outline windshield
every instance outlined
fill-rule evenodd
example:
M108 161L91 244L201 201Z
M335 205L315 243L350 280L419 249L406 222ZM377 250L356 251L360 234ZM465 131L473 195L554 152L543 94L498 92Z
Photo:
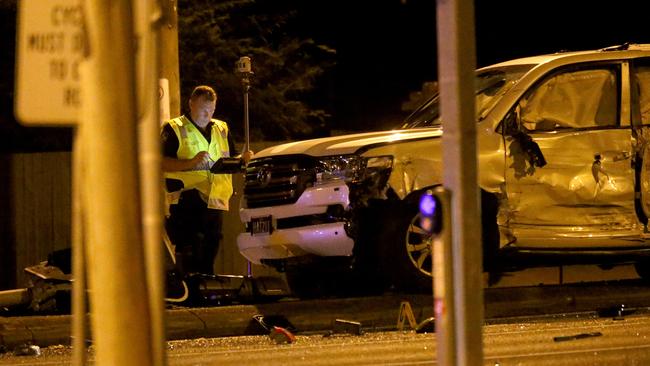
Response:
M477 72L475 81L476 105L476 115L477 121L483 120L506 92L527 72L535 65L518 65L516 66L511 66L487 69ZM399 128L406 129L425 127L441 126L439 99L438 91L426 102L409 116Z

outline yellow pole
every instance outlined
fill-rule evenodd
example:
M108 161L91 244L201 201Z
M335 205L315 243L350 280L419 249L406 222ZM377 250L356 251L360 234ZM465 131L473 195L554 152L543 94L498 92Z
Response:
M133 27L132 2L127 0L85 0L84 5L89 53L82 77L82 105L81 119L84 142L87 146L84 214L88 236L87 257L93 340L96 348L96 365L152 365L150 307L144 267L138 185L136 135L137 119L135 110L135 71L134 64L135 44Z
M87 311L86 304L86 288L85 245L83 225L84 224L83 213L83 197L82 193L83 181L83 165L84 147L80 125L75 129L73 155L73 175L72 190L73 192L72 203L72 273L74 279L72 293L72 333L73 365L80 366L85 365L86 361L86 347L85 343L87 323L86 318Z
M147 282L149 290L152 333L152 354L154 365L165 365L164 296L162 254L163 245L162 228L162 197L161 184L162 180L158 91L158 81L160 60L159 49L159 22L162 16L160 7L155 0L146 0L135 2L136 32L140 40L138 54L138 118L139 158L142 204L142 225L143 229Z
M172 117L180 115L180 107L181 103L180 90L179 61L178 34L177 5L177 0L160 0L162 8L163 17L163 21L160 28L160 46L161 62L160 77L168 80L169 84L169 92L170 115Z
M451 232L449 237L452 245L444 247L452 250L448 255L452 262L451 271L444 271L453 278L445 279L445 283L453 283L453 329L446 329L447 334L453 333L451 340L455 343L454 365L463 366L483 365L482 327L483 323L482 251L481 232L480 203L477 169L476 125L474 83L476 62L475 57L474 8L472 0L440 0L436 2L437 18L438 64L441 112L444 131L442 138L443 184L451 193Z
M441 187L436 187L434 192L442 206L435 209L442 209L442 229L440 233L432 237L433 265L434 310L436 333L436 354L438 364L451 366L457 365L456 348L456 333L455 329L456 313L454 298L452 232L453 223L451 219L451 192Z

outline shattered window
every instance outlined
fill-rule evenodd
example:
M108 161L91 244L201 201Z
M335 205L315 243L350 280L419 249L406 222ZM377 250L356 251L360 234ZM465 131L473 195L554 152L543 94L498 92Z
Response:
M490 68L479 71L476 75L474 88L475 88L476 103L475 107L476 117L479 122L484 119L501 99L534 65L528 64L511 66ZM437 93L410 115L399 128L405 129L427 127L439 127L442 123L441 116L439 95Z
M533 131L549 131L566 128L582 128L612 126L616 126L618 118L618 93L616 71L612 69L589 69L558 74L546 80L519 102L519 108L522 125L527 129Z
M637 68L636 76L635 80L637 84L636 90L638 94L637 98L638 102L638 106L635 106L639 114L640 118L642 124L650 124L650 67L646 66Z

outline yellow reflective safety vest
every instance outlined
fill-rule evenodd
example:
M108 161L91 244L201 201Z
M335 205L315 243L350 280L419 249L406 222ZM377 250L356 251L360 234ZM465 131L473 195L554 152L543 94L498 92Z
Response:
M229 200L233 192L232 179L231 174L212 174L209 170L210 166L220 158L230 156L228 141L228 125L223 121L212 118L211 139L209 143L195 125L185 115L165 122L172 127L179 141L179 146L177 153L177 159L191 159L198 153L205 150L210 154L211 163L203 166L198 166L194 170L171 172L165 172L165 178L177 179L183 182L184 188L178 191L166 193L166 202L167 206L178 203L181 193L188 190L195 189L199 192L201 197L210 209L229 210Z

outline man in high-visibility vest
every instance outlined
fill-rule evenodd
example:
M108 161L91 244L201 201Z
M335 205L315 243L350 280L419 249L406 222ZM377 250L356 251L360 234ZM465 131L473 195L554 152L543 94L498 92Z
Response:
M233 191L231 174L212 174L209 168L220 158L237 154L227 123L212 117L216 108L217 94L210 86L198 86L193 91L189 100L189 115L184 115L165 122L161 134L163 149L163 169L166 179L166 203L169 213L166 226L169 237L182 257L177 259L183 271L189 273L214 274L214 260L217 254L222 231L223 211L229 210L229 200ZM246 165L252 157L252 151L247 151L242 154L241 158Z

